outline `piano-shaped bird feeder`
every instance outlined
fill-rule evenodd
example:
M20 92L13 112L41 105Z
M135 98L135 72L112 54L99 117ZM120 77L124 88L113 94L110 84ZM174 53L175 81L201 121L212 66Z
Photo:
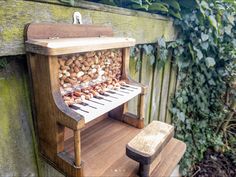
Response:
M29 68L31 75L34 98L33 102L35 108L36 126L38 135L39 147L40 152L49 162L66 175L75 177L82 176L103 176L107 168L125 156L125 147L129 140L133 138L144 126L144 96L146 91L146 87L133 81L128 77L129 65L130 47L135 46L135 39L127 38L112 37L112 29L107 27L84 25L44 24L31 24L26 27L26 40L25 44L28 57ZM139 96L138 115L134 115L127 112L127 102L137 96ZM111 171L107 172L115 173L116 168L115 165Z
M168 175L178 162L183 154L186 145L173 138L173 127L170 132L162 123L154 123L144 129L144 99L147 89L144 85L131 80L128 75L129 71L130 47L135 46L135 40L130 38L122 38L112 37L112 28L89 25L49 24L30 24L26 26L25 35L25 43L32 86L34 114L35 125L38 141L40 154L52 165L68 177L115 176L137 176L138 167L140 162L140 176L149 176L153 171L153 176L159 174ZM128 112L128 101L137 96L138 96L137 115L132 114ZM152 144L155 153L149 157L142 153L142 147L148 152L149 144ZM168 167L164 159L162 165L158 165L163 156L171 163ZM166 154L160 157L159 152ZM165 149L161 151L164 146L165 143Z

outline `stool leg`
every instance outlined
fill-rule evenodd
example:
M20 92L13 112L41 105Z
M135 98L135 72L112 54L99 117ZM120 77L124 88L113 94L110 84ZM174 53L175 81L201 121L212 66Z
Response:
M140 177L149 177L150 167L150 165L144 165L140 163L139 166L139 173Z

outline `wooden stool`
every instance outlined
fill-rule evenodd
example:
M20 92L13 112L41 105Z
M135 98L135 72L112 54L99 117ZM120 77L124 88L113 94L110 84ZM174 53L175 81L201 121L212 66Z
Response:
M159 155L162 150L174 135L174 127L168 124L158 121L153 121L146 127L129 142L126 147L126 155L140 164L139 169L139 175L142 177L148 177L159 163L160 163L161 159L161 155Z

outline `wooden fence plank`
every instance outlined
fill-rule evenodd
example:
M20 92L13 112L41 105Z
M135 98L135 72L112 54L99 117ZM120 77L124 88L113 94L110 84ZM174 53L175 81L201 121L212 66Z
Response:
M147 85L148 87L148 91L146 96L145 97L145 124L146 126L149 122L149 118L151 102L152 83L153 77L153 67L150 63L150 59L148 55L146 55L143 51L141 56L142 58L141 75L141 83Z
M165 65L163 75L163 81L162 85L161 98L159 120L164 122L165 120L165 118L167 110L168 91L169 85L170 74L171 66L170 58L171 54L168 58L169 58L167 63Z
M165 122L167 123L171 123L171 114L169 110L171 105L171 100L175 93L177 78L177 66L172 63L171 65L171 69L170 73L171 71L170 77L168 97L168 101L167 106L168 104L166 115Z
M153 82L153 86L152 99L151 110L150 121L155 120L159 120L159 115L160 103L161 95L162 83L164 67L160 68L159 66L158 68L158 64L156 61L155 68Z
M132 58L130 59L129 72L130 77L134 80L138 82L139 82L140 70L137 70L136 67L136 63L139 61L136 61L141 59L140 58L140 52L136 55L138 55L138 59L136 60L134 58ZM137 115L138 98L139 97L136 97L134 98L128 102L128 110L129 112L134 114Z

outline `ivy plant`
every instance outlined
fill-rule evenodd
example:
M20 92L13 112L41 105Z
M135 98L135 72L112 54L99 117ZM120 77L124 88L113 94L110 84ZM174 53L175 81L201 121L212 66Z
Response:
M187 143L187 151L181 163L181 168L184 175L191 175L191 170L196 162L200 161L203 157L203 153L210 147L218 151L230 151L235 154L235 145L236 139L235 133L236 129L235 122L235 107L230 107L225 99L230 82L235 77L236 67L236 29L235 6L229 2L221 0L215 1L211 0L205 1L196 1L196 5L182 13L182 20L176 19L175 24L180 30L178 38L175 42L170 43L168 47L173 49L175 61L179 69L179 74L178 78L180 83L180 87L172 103L173 122L176 128L176 137ZM230 132L223 128L222 124L228 117L233 123ZM231 99L235 100L235 94L231 91ZM227 138L230 142L226 143Z

